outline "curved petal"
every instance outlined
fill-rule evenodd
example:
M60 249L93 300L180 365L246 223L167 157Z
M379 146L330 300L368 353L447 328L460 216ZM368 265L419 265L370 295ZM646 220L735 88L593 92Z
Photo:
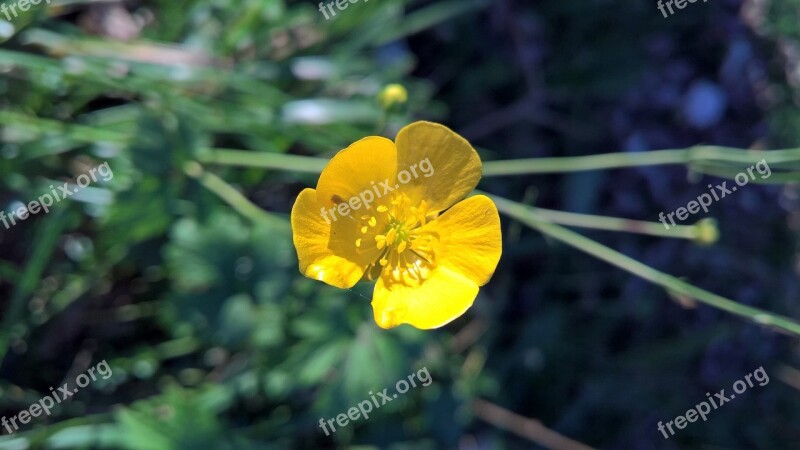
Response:
M365 198L372 198L375 202L382 194L381 182L394 186L397 166L397 150L395 145L391 140L376 136L371 136L357 141L335 155L323 170L317 184L317 199L319 203L329 208L335 204L345 202L349 202L351 198L359 197L363 192Z
M463 315L473 303L479 289L477 284L466 277L446 267L439 267L430 273L430 277L421 284L413 287L401 283L393 284L386 284L383 277L379 278L374 290L372 304L375 321L381 328L388 329L405 323L420 329L431 329L440 327Z
M430 122L421 121L412 123L400 130L395 140L398 153L397 171L401 189L412 199L412 203L416 204L425 199L433 213L446 209L465 197L477 186L482 174L482 165L478 154L464 138L442 125ZM402 175L404 170L409 176ZM404 178L411 180L404 183Z
M436 219L420 229L420 233L429 233L435 236L439 242L436 252L436 264L447 267L465 276L480 286L488 282L497 266L502 252L502 235L498 210L491 199L483 195L476 195L458 203Z
M367 266L376 259L374 252L361 252L355 246L358 230L348 218L333 220L324 218L321 211L323 207L317 201L317 192L313 189L307 188L300 193L291 211L291 223L294 245L297 251L300 271L306 276L340 288L350 288L360 280Z

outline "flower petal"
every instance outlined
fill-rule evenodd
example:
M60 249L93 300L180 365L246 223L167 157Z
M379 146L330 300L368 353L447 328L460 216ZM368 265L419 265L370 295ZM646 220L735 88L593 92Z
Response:
M387 284L381 276L374 289L372 304L375 321L382 328L388 329L406 323L420 329L431 329L440 327L463 315L473 303L479 289L475 283L464 276L446 267L439 266L421 285L412 287L401 283Z
M502 239L499 215L496 207L491 199L483 195L476 195L458 203L436 219L420 229L421 233L435 234L439 241L436 253L436 263L449 268L465 276L480 286L488 282L497 266L502 252Z
M313 189L307 188L300 193L291 211L291 222L294 244L298 255L300 270L305 276L322 281L330 285L341 288L350 288L362 278L366 268L377 256L374 251L359 251L355 245L358 230L347 217L334 221L324 219L321 213L322 206L317 201L317 192Z
M482 165L478 154L464 138L442 125L430 122L420 121L411 124L400 130L395 140L398 153L397 171L402 190L412 199L412 204L418 204L422 200L426 200L432 212L442 211L468 195L477 185L482 173ZM403 185L403 170L409 173L411 180Z
M317 199L320 204L329 208L336 203L347 202L363 193L376 200L383 194L384 189L380 187L380 183L387 183L393 187L396 182L397 152L395 145L391 140L376 136L371 136L357 141L335 155L323 170L317 184ZM375 189L380 193L375 196Z

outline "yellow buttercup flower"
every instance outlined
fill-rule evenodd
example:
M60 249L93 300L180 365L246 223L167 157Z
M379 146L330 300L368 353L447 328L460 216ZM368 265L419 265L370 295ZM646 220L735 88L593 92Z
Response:
M495 205L487 196L479 195L464 199L476 186L481 176L481 162L479 156L466 140L443 125L427 122L415 122L401 129L394 142L383 137L371 136L358 141L336 154L321 173L316 189L307 188L300 193L291 211L291 225L301 273L339 288L350 288L360 281L376 280L372 302L375 320L381 328L390 328L405 323L421 329L430 329L442 326L461 316L472 304L480 287L489 281L500 259L502 243L499 216Z

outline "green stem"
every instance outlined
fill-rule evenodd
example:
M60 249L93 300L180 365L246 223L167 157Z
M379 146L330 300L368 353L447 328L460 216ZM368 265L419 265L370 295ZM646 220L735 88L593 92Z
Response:
M677 150L660 150L636 153L629 152L570 157L536 158L483 162L483 175L487 177L530 174L563 173L617 168L651 166L675 164L687 164L694 170L701 173L732 179L737 174L748 169L763 158L771 168L789 170L772 174L767 178L762 178L756 171L753 183L781 183L800 180L800 148L794 149L763 151L758 152L732 148L711 146L699 146ZM228 149L210 149L200 158L201 162L225 165L267 168L312 173L320 173L329 160L322 158Z
M257 223L263 223L282 228L287 226L286 221L278 217L264 211L245 197L237 190L222 179L210 172L204 170L201 165L196 162L189 162L184 168L184 172L189 176L196 179L203 186L215 194L245 217Z
M487 177L511 175L578 172L582 171L630 167L654 166L672 164L685 164L697 172L730 179L750 167L758 160L765 159L771 169L778 169L779 173L771 174L769 178L754 177L753 183L782 183L800 180L800 148L777 150L759 151L709 145L681 149L610 153L598 155L516 159L500 161L488 161L483 164L483 175ZM199 162L224 165L256 167L312 173L320 173L327 163L328 159L302 156L219 148L204 151ZM0 122L26 128L39 133L57 133L78 142L110 142L122 144L129 142L131 138L129 134L97 126L64 123L50 119L45 119L7 110L0 110Z
M494 195L490 195L501 212L549 236L607 262L666 289L671 293L681 294L697 301L747 319L755 323L774 327L788 333L800 336L800 324L792 319L784 316L776 315L760 309L744 305L697 287L671 275L659 271L612 249L558 225L541 220L532 208Z
M201 152L198 159L202 163L263 168L285 170L310 173L320 173L328 162L328 159L302 156L228 149L214 148L207 152Z
M488 161L483 164L483 175L487 177L530 174L563 173L616 168L685 164L697 172L724 178L732 178L754 165L757 161L764 159L775 172L765 179L758 175L749 182L770 184L800 181L800 148L763 151L757 151L717 146L696 146L685 149L658 150L643 152L624 152L568 157L533 158L498 161ZM322 158L220 148L211 148L202 153L198 161L204 163L235 166L256 167L310 173L320 173L329 160ZM131 136L127 133L89 125L67 124L54 120L40 118L6 110L0 110L0 124L19 126L41 134L59 134L77 142L92 142L103 141L123 144L130 141Z
M672 227L668 230L658 223L582 214L535 208L538 215L552 222L587 228L627 232L674 238L694 239L698 236L694 225L680 225ZM313 173L319 173L328 160L311 157L221 149L215 149L199 159L204 162L226 165L234 165L298 171Z
M621 218L591 215L531 207L531 209L536 216L549 222L565 225L585 228L626 232L672 238L697 239L697 227L693 225L678 225L667 229L660 223L632 220Z
M381 109L380 116L376 124L375 135L382 136L385 128L388 121L389 115L389 111L385 107Z
M485 162L483 166L483 176L494 176L572 172L613 168L644 166L685 163L688 159L687 154L689 150L660 150L638 153L612 153L596 155L565 157L535 158Z
M755 164L763 158L772 169L782 168L795 170L780 174L782 178L800 179L800 148L783 150L753 151L717 146L697 146L685 149L661 150L634 153L628 152L569 157L535 158L485 162L483 166L483 175L488 177L497 176L552 173L563 173L614 168L649 166L677 164L687 164L699 172L720 176L726 176L731 178ZM770 178L762 179L758 175L753 182L769 182Z

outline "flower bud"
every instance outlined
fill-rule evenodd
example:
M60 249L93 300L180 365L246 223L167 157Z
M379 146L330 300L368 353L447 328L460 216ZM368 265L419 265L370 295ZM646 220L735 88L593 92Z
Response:
M695 235L694 239L697 244L702 245L710 245L715 243L719 237L719 231L716 220L710 218L706 218L699 221L695 224Z
M381 90L377 97L378 101L383 108L387 110L396 105L403 104L408 100L408 93L404 86L397 84L389 84Z

